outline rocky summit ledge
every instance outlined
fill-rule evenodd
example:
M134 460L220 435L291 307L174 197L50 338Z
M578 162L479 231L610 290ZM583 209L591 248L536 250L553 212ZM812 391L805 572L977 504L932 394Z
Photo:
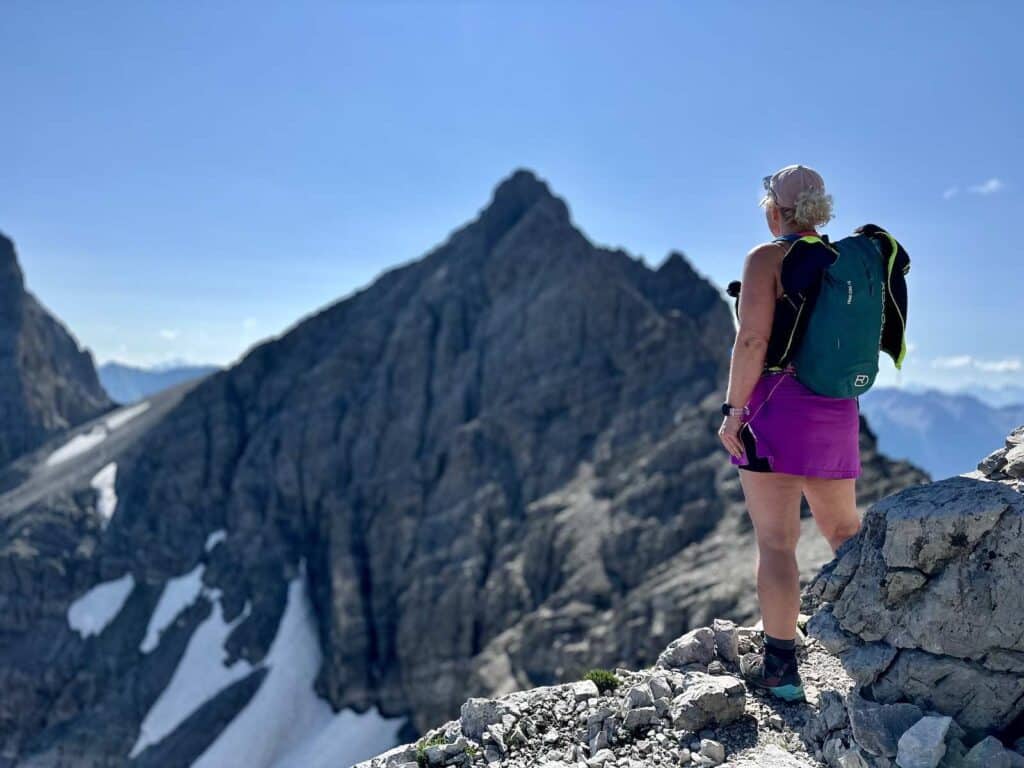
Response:
M758 627L738 627L725 619L693 630L669 644L652 668L595 672L585 680L513 693L497 699L470 698L462 707L460 717L430 731L420 739L360 764L357 768L649 768L688 766L883 768L1024 768L1024 633L1024 425L1008 435L1004 446L980 461L977 471L901 491L869 507L860 533L845 544L804 592L798 654L808 702L787 704L743 684L737 665L741 654L758 650L763 638Z
M497 699L472 698L463 705L460 717L428 732L420 740L360 764L357 768L407 768L453 766L486 766L505 768L640 768L664 766L821 766L821 746L803 735L823 736L846 719L842 701L853 683L837 660L814 640L804 638L798 652L810 704L789 704L748 688L740 678L737 666L739 655L759 649L761 632L755 627L738 627L726 620L716 620L712 626L695 629L670 644L654 666L636 671L622 669L586 680L514 693Z
M965 477L992 481L1002 483L1024 494L1024 424L1011 432L1004 441L1004 445L983 458L978 464L976 470L962 475Z

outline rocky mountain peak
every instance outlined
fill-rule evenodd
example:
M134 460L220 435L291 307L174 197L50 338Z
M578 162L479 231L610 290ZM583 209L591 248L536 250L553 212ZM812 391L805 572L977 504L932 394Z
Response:
M24 281L23 274L19 265L13 241L0 232L0 317L8 317L7 322L12 322L21 302L21 297L24 292Z
M113 405L99 383L91 354L81 348L68 331L26 289L13 242L0 233L0 401L5 405L4 418L0 424L0 466L3 466L62 430L85 421Z
M547 184L541 180L531 170L519 169L498 184L489 203L481 212L478 219L479 226L485 231L487 243L494 244L529 212L535 209L543 212L554 224L565 225L569 222L569 209L564 201L552 194Z
M659 266L658 271L664 274L673 274L685 269L692 271L684 255L680 251L672 250L663 263Z

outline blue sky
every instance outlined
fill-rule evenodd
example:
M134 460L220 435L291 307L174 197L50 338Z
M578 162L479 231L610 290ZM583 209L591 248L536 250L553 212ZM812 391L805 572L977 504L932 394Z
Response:
M532 168L569 202L575 222L597 243L623 247L655 266L676 248L720 286L739 276L745 252L768 236L757 200L762 176L795 161L818 168L835 198L837 219L823 229L835 238L868 220L890 228L911 253L909 337L912 347L901 377L883 356L880 383L1004 382L1024 379L1020 305L1024 292L1019 226L1024 218L1024 72L1019 51L1024 3L836 3L314 2L5 2L0 29L0 229L16 240L30 287L100 359L149 363L175 358L228 363L259 338L279 333L307 313L372 281L382 270L422 255L484 206L495 183L519 166Z

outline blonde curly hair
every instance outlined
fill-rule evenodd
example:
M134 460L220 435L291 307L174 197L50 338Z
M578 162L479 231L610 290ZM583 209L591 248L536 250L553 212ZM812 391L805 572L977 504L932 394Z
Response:
M824 225L833 218L833 200L832 195L818 189L812 188L804 190L799 193L794 207L790 208L778 206L780 212L785 220L798 226L806 228L813 228ZM770 194L763 196L761 206L777 205Z

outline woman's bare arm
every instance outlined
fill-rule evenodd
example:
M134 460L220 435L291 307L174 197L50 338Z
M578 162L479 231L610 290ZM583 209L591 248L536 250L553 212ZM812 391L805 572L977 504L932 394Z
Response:
M729 381L726 398L735 407L741 407L747 403L762 372L772 325L777 297L776 278L779 254L777 245L767 244L756 247L748 254L744 265L738 310L739 324L731 358Z

